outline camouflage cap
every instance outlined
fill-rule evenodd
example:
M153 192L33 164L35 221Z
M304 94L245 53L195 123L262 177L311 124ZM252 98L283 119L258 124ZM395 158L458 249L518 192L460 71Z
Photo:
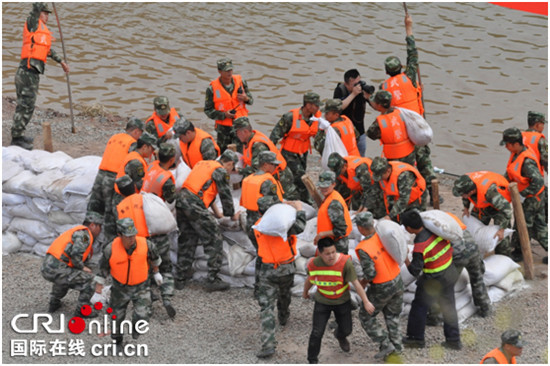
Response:
M218 70L223 71L228 71L233 69L233 67L232 60L228 58L222 58L218 60L217 61L217 66Z
M475 184L474 183L470 178L470 177L466 175L462 175L456 180L455 181L452 190L452 194L457 197L458 197L471 191L476 188Z
M101 225L103 225L104 221L104 219L102 215L96 212L92 211L88 211L86 214L84 221L85 222L93 223Z
M317 186L321 188L326 188L330 186L331 184L335 183L336 179L334 172L330 171L324 171L319 175L319 179L317 185Z
M503 137L500 143L501 146L505 145L507 142L511 143L518 142L523 143L523 139L521 131L517 128L513 127L514 128L509 128L504 130L503 133Z
M143 132L143 133L138 140L138 141L142 141L144 144L149 145L154 147L155 146L157 142L157 138L150 133L146 132Z
M123 190L127 187L128 187L135 184L134 183L132 179L131 179L129 175L123 175L115 180L115 184L117 185L119 190Z
M159 151L158 152L159 156L172 157L174 157L176 153L176 149L174 145L169 143L161 143L159 147Z
M390 166L387 159L382 157L376 156L372 161L371 166L372 176L373 180L378 181L382 180L382 176L387 170Z
M174 134L176 138L183 134L192 129L193 125L190 121L183 117L179 119L174 123L173 128Z
M327 165L329 169L336 173L335 174L339 175L342 168L345 162L345 161L338 152L334 152L329 155L329 156Z
M316 93L312 92L308 92L304 94L303 99L303 103L312 103L318 106L322 105L321 104L320 100L320 96Z
M260 166L265 163L274 164L272 165L277 165L281 164L281 161L277 160L277 157L275 153L271 151L262 151L258 156L259 160L259 164Z
M544 124L547 122L543 113L533 111L529 111L528 114L528 125L531 126L539 122Z
M222 158L233 161L235 163L233 164L237 164L239 160L239 158L236 152L235 152L231 150L227 149L221 154L220 158Z
M239 117L233 121L233 129L236 131L242 128L249 127L251 126L250 122L248 118L249 117Z
M522 334L518 331L513 329L509 329L502 333L501 338L502 344L509 344L516 347L521 348L523 348L526 343L522 338Z
M374 218L372 213L367 211L365 212L361 212L357 214L356 215L354 220L357 226L360 226L366 228L372 228L374 224Z
M124 236L128 236L126 237L137 235L138 231L134 225L134 221L130 218L123 218L116 221L117 230L118 234Z
M165 96L159 96L155 98L153 102L155 110L158 115L165 115L169 114L170 110L170 106L168 98Z
M135 117L130 117L126 125L126 130L132 129L134 128L138 128L143 131L144 131L145 127L143 121Z
M43 12L52 13L47 4L48 3L40 2L35 2L37 3L33 3L33 9L39 11L39 12Z
M369 98L370 101L380 105L385 108L389 108L391 104L392 96L393 95L389 92L384 90L382 90L377 92Z
M338 99L330 99L326 101L323 110L323 112L327 112L332 111L341 112L342 110L342 100Z
M401 61L395 56L390 56L386 58L384 63L386 72L396 72L401 70L402 66Z

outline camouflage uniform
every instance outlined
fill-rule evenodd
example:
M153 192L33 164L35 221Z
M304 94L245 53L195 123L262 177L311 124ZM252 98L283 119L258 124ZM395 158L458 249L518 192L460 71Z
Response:
M319 153L321 156L323 153L325 144L326 136L326 132L323 130L319 129L319 130L314 138L313 145L314 147ZM340 117L330 124L333 124L342 121L343 119L344 118ZM339 130L335 128L335 131L341 139L341 134ZM359 136L357 130L354 125L354 132L355 136Z
M202 156L202 160L216 160L219 155L214 144L213 140L206 138L201 142L200 151ZM174 137L177 138L191 130L194 126L190 121L184 118L181 118L175 122L173 127L174 133ZM181 144L186 144L180 138ZM193 141L191 141L187 144L189 144Z
M170 255L171 242L168 235L155 235L148 238L155 246L158 254L162 261L159 267L159 271L163 278L163 282L160 288L160 292L164 306L171 304L171 300L174 294L174 290L175 286L174 281L174 277L172 273L172 262ZM152 284L155 282L151 279Z
M217 134L216 140L222 153L227 149L227 145L235 143L239 152L242 152L242 144L236 136L234 129L230 126L223 126L217 123L215 127ZM206 90L206 95L204 108L204 112L211 120L225 120L225 113L215 109L215 105L213 99L213 90L210 84ZM233 69L232 61L225 58L218 60L218 70L228 71ZM248 105L252 105L254 101L253 97L248 88L247 82L243 78L242 82L245 93L249 99L246 103ZM234 82L233 78L230 86L223 86L230 95L234 90Z
M274 264L262 262L259 273L258 300L260 307L261 335L260 339L262 346L262 351L274 350L277 343L275 337L276 320L275 319L275 305L277 305L279 324L284 327L290 315L289 307L291 302L291 289L294 283L294 274L296 270L295 263L282 264L275 268ZM296 212L296 222L289 230L288 235L295 235L303 232L306 224L306 218L304 210Z
M170 112L171 110L168 98L164 96L160 96L155 98L153 102L155 111L159 117L165 115L167 118L163 121L168 124L172 116ZM153 119L154 113L146 122L145 131L157 138L157 145L160 146L160 144L167 141L166 134L159 138L158 132ZM176 120L180 118L176 111L175 116Z
M538 151L540 155L540 159L539 164L543 167L544 171L548 172L548 143L544 135L540 139L538 143ZM546 120L544 114L538 112L530 111L528 113L528 122L529 126L532 126L538 123L546 124ZM548 188L549 187L545 186L543 206L544 206L546 223L548 221ZM537 131L530 127L526 131L537 132Z

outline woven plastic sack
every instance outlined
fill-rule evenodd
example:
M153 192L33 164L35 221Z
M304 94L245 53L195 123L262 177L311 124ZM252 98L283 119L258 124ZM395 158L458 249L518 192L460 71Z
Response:
M175 179L176 192L180 191L191 170L188 165L184 162L182 158L180 156L179 162L175 170L171 170L172 173Z
M177 223L173 215L162 199L152 193L142 192L143 200L143 208L148 230L150 235L156 235L167 234L177 229Z
M485 266L484 281L487 286L491 286L499 282L508 275L508 274L517 269L520 268L520 265L516 263L510 258L506 256L502 255L495 254L488 257L484 259Z
M421 217L424 225L427 229L436 235L450 241L457 241L463 239L463 232L459 224L454 218L443 211L439 210L428 210L430 211L420 212Z
M432 141L433 137L433 132L431 128L425 119L421 115L414 111L408 109L396 107L399 109L402 119L404 120L408 135L410 140L416 145L420 146L424 146L428 144Z
M296 220L296 209L288 204L280 203L272 206L266 211L258 225L253 225L252 228L266 235L275 236L279 236L285 240L287 239L288 231L294 224Z
M340 156L344 157L349 155L346 148L341 139L338 135L336 131L333 127L329 126L325 131L326 135L324 147L321 162L321 164L324 170L328 170L328 159L330 155L334 152L338 152Z
M398 224L390 220L379 220L375 228L375 229L379 236L381 241L385 248L395 261L400 265L404 263L407 255L407 237L404 232L404 229Z

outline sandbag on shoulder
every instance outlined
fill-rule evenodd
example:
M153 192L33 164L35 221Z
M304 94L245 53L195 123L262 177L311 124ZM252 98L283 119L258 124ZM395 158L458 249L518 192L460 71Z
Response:
M341 139L336 131L333 127L329 126L325 131L326 135L321 162L321 164L324 170L328 170L328 160L330 155L334 152L338 152L341 157L349 156L347 150Z
M280 203L272 206L265 212L259 224L257 225L253 225L252 228L266 235L274 236L278 236L287 241L287 237L288 231L294 224L296 220L296 209L288 204Z
M392 257L399 265L403 264L406 258L408 249L407 246L407 236L406 236L403 228L398 224L390 220L379 220L375 228L375 229L379 236L381 241L385 248Z
M457 221L451 216L445 212L440 210L428 210L430 211L420 212L423 224L427 229L436 235L450 241L463 240L463 232Z
M417 112L404 108L396 107L400 112L402 118L405 123L406 129L410 140L416 145L420 146L424 146L428 144L432 141L433 137L433 132L427 121L419 114Z
M152 193L142 192L143 200L143 209L148 230L150 235L156 235L167 234L177 229L177 223L172 213L161 198Z

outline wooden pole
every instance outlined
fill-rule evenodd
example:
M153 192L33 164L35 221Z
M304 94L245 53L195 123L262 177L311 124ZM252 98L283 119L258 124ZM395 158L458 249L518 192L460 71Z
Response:
M433 207L434 209L438 209L440 208L439 191L438 179L433 179L431 182L432 194L433 203Z
M516 223L516 228L518 232L523 256L524 272L525 279L534 280L534 269L532 253L530 245L530 240L519 192L517 187L517 183L514 182L509 184L509 191L511 192L515 223Z
M308 191L317 205L317 207L321 207L320 206L323 201L323 197L322 196L317 189L315 185L311 179L307 174L304 174L301 178L301 179L305 186Z
M43 132L44 146L44 150L51 152L53 152L52 136L51 131L51 123L49 122L45 122L42 124Z

